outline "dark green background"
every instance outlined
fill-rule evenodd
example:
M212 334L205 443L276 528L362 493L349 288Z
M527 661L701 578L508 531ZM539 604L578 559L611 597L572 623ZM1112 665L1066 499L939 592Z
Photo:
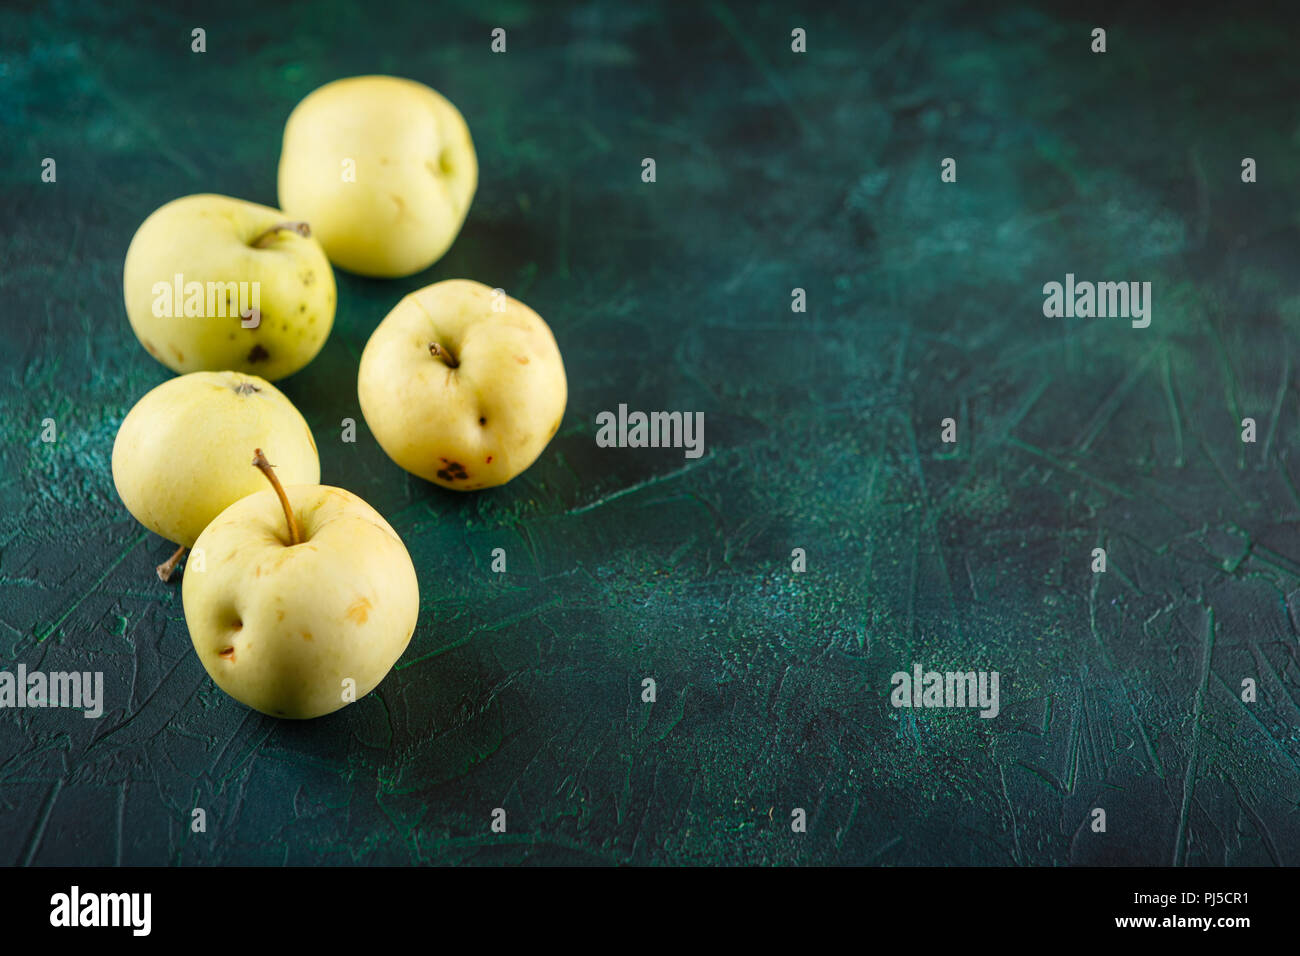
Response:
M3 212L0 570L0 660L6 668L103 670L108 710L99 721L57 710L0 711L0 863L508 863L1256 864L1300 863L1300 504L1291 452L1300 436L1295 336L1300 324L1300 105L1292 21L1232 10L1158 17L1106 2L1051 15L1027 6L939 2L880 8L727 4L238 4L226 13L55 1L0 14L0 208ZM169 375L133 338L121 303L121 261L138 224L177 195L209 191L274 205L280 131L295 102L325 81L371 71L409 76L438 88L462 109L476 141L481 182L462 235L442 262L412 278L377 282L340 273L337 324L320 357L281 385L315 430L325 481L360 493L404 536L421 578L421 618L409 650L377 692L334 716L299 725L256 715L215 689L190 648L178 590L152 575L170 546L135 523L116 497L108 464L117 424L138 398ZM534 467L503 489L460 496L404 475L374 444L355 403L356 362L371 329L406 292L451 276L504 287L549 320L564 355L571 393L562 429ZM1002 673L1002 714L893 709L889 675L913 665ZM596 448L594 416L618 406L704 411L708 454ZM1083 279L1152 281L1153 324L1043 318L1041 286L1069 272ZM960 423L956 450L938 440L946 416ZM1259 161L1259 183L1240 183L1241 157ZM1096 25L1109 28L1109 53L1088 51ZM942 157L958 159L959 183L939 182ZM1093 547L1109 549L1109 572L1089 573ZM1238 440L1243 416L1258 419L1258 444ZM494 26L508 29L508 54L489 53ZM489 573L492 548L507 549L509 573ZM488 831L492 808L508 810L508 834ZM790 312L791 288L807 289L808 313ZM657 679L658 703L640 703L641 679ZM808 833L790 832L791 808L807 809ZM789 51L794 26L808 30L808 53ZM57 184L39 181L44 156L58 160ZM207 53L189 52L194 26L207 29ZM190 833L192 808L207 810L208 832ZM1107 810L1107 833L1089 830L1091 808ZM644 156L657 159L658 182L640 182ZM1238 699L1244 677L1258 681L1258 702ZM355 445L339 440L346 417L360 423ZM38 439L45 417L56 419L58 443ZM807 549L807 573L791 571L793 548Z

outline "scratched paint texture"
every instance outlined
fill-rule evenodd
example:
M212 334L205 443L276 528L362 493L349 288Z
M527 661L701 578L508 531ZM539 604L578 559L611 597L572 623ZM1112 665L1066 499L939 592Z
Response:
M0 711L0 863L359 864L453 863L1294 864L1300 861L1300 495L1297 491L1300 139L1293 23L1226 10L1150 19L1126 4L1092 3L1052 16L1018 5L923 3L896 10L727 3L697 5L463 3L442 8L238 3L221 16L171 6L32 4L0 13L3 391L0 395L0 658L5 668L103 670L105 716L37 709ZM121 303L121 261L136 226L167 199L209 190L274 205L280 130L293 104L322 82L373 71L428 81L461 107L476 139L482 180L465 229L448 255L424 274L388 282L339 275L339 317L321 356L281 385L313 426L325 481L359 492L400 531L420 572L421 619L408 652L378 691L332 717L301 725L260 717L215 690L190 648L178 589L152 577L169 546L134 523L115 496L109 466L114 431L133 402L168 375L131 336ZM535 466L505 489L459 496L407 476L387 460L361 423L355 445L340 441L342 419L357 418L355 366L369 332L404 293L449 276L505 287L550 320L569 370L570 404L561 431ZM619 405L705 412L707 454L596 448L594 415ZM1001 672L1000 716L890 707L890 674L913 666ZM1083 279L1152 281L1153 323L1043 318L1041 286L1069 272ZM1108 27L1110 53L1088 52L1094 25ZM1239 182L1241 157L1258 159L1260 183ZM958 184L939 183L942 157L958 158ZM939 420L954 417L957 448L939 443ZM508 29L508 54L488 52L494 26ZM58 184L39 183L44 156L57 158ZM492 548L507 549L508 574L489 573ZM188 52L194 26L207 29L207 54ZM808 54L789 51L794 26L808 30ZM1238 440L1244 416L1258 421L1258 443ZM642 678L658 681L658 703L640 703ZM508 833L488 832L494 807L507 810ZM1108 573L1089 573L1096 546L1108 549ZM791 313L791 288L807 290L808 313ZM807 809L808 833L790 832L794 807ZM208 832L190 832L192 808L206 809ZM645 156L657 159L657 183L639 181ZM57 444L38 440L43 418L57 422ZM1089 830L1093 807L1106 809L1107 832ZM807 573L790 570L794 547L807 549ZM1258 681L1257 702L1239 699L1245 677Z

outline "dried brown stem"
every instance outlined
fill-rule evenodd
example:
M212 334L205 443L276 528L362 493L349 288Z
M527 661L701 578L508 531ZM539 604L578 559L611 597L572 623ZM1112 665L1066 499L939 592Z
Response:
M294 514L284 489L274 472L274 468L265 457L262 450L257 448L252 464L256 467L265 475L270 482L279 499L285 515L289 532L290 546L301 544L303 539L301 529Z
M168 560L156 566L156 572L160 580L164 582L168 582L188 549L184 546L180 546L171 556Z
M456 357L445 347L436 342L429 344L429 350L430 354L444 363L450 368L458 368L459 362Z
M310 237L311 231L308 223L304 221L287 221L275 224L252 240L249 244L255 248L262 248L267 241L280 231L293 231L304 237Z

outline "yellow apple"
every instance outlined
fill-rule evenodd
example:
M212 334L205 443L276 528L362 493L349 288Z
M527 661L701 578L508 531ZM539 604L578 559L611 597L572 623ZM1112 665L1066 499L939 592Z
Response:
M159 567L159 575L166 581L185 548L192 547L204 528L228 506L247 495L263 490L266 483L255 470L247 467L249 448L262 447L275 456L287 480L297 484L317 484L320 479L318 452L309 426L291 402L270 383L256 376L232 372L196 372L168 380L146 394L128 413L118 430L112 453L112 471L117 492L132 515L149 529L181 546L170 562Z
M331 262L344 269L367 276L400 277L419 272L438 260L453 243L465 218L477 185L477 160L468 128L459 111L443 96L421 83L391 76L363 76L333 81L308 94L291 113L285 128L278 174L279 202L286 211L311 223Z
M364 418L382 449L403 469L448 488L467 491L503 484L531 466L559 428L567 400L567 384L561 356L550 328L532 309L498 291L469 280L444 280L409 294L377 325L362 354L358 379L358 395Z
M301 719L326 715L367 694L383 679L409 643L417 621L419 602L417 576L408 552L394 529L362 499L343 489L317 485L281 486L259 448L252 461L272 482L273 488L245 497L222 512L200 535L194 549L204 555L203 572L186 571L182 592L185 617L195 651L214 682L230 696L267 715ZM244 470L255 473L245 458Z
M204 194L181 197L159 208L140 225L127 251L123 279L126 310L136 336L152 356L176 372L233 370L253 373L274 381L299 370L319 353L332 327L337 294L332 269L318 241L311 237L309 224L287 221L285 214L272 208L218 195Z

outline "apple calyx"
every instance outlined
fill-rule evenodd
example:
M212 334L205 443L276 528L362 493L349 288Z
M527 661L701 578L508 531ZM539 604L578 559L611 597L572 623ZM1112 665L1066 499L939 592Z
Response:
M252 382L247 381L243 381L232 387L232 389L236 394L245 395L260 392L260 388Z
M300 545L303 541L301 529L293 512L283 487L274 473L273 467L265 457L261 449L257 447L252 464L260 470L267 477L279 499L285 515L289 533L289 546Z
M457 368L460 364L458 360L450 350L436 342L429 343L429 351L432 356L438 359L452 369Z
M276 234L281 231L292 231L304 237L310 237L311 233L309 224L304 221L285 221L272 226L252 240L249 245L255 248L261 248Z
M179 546L167 561L157 565L156 570L157 575L160 580L165 583L169 581L176 568L188 549L184 546Z

